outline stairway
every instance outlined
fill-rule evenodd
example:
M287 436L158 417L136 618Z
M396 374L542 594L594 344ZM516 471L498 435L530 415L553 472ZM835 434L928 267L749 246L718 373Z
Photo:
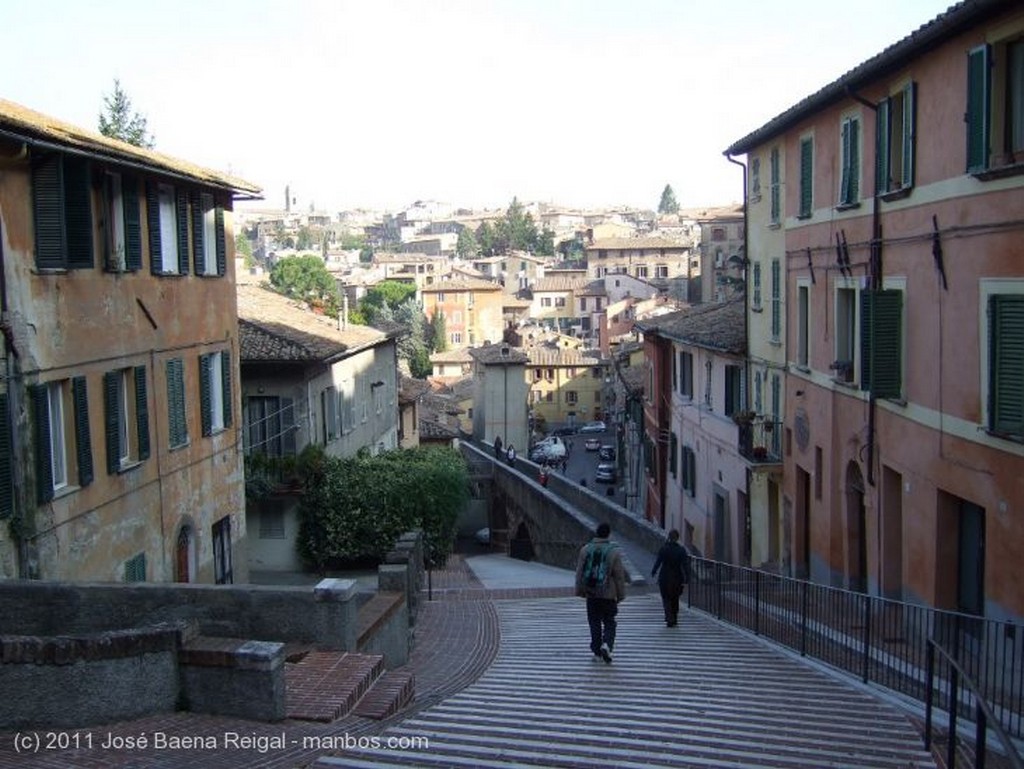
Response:
M789 767L807 769L826 767L935 767L906 714L870 693L709 618L684 611L679 628L665 628L658 595L633 596L622 604L614 664L607 665L591 656L583 601L569 598L495 602L501 625L501 648L497 658L481 678L460 692L385 730L378 748L320 757L314 769L350 767L489 767L515 765L574 767L600 765L622 767ZM389 738L404 738L407 744L388 749Z
M332 722L351 713L368 718L381 719L394 714L413 699L414 691L413 675L410 671L397 670L384 672L384 656L341 652L309 651L286 663L285 673L287 718L296 720Z

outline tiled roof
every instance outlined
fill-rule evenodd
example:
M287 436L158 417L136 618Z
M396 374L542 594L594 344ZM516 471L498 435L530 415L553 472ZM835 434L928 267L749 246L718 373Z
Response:
M746 350L744 321L745 303L741 298L722 303L702 304L646 321L636 321L635 327L646 333L654 333L673 340L706 348L736 354L743 354Z
M876 80L890 75L922 55L936 49L938 45L980 22L1004 10L1020 7L1020 0L965 0L952 6L932 20L796 104L756 130L735 142L725 150L725 155L738 155L747 153L763 143L781 134L808 117L842 100L850 99L850 92L856 92Z
M501 291L501 286L496 283L485 280L470 278L460 278L456 279L439 281L422 287L421 292L426 293L430 293L464 291Z
M576 293L580 296L605 296L607 293L604 281L602 280L595 280L589 282Z
M682 249L687 247L677 241L655 237L640 237L636 238L610 238L595 240L593 244L587 246L586 251L602 250L676 249Z
M448 350L441 352L432 353L429 357L430 363L471 363L473 359L466 348L460 348L458 349Z
M469 351L474 359L486 364L525 364L528 360L527 355L521 350L502 343L498 343L469 349Z
M588 281L586 277L570 277L558 275L556 276L547 276L536 281L532 287L534 293L549 291L571 291L583 288L587 285Z
M400 381L399 388L399 404L408 404L414 402L431 391L430 384L424 380L403 376Z
M572 348L554 348L538 346L527 348L530 366L598 366L601 362L601 358L596 353Z
M244 362L287 361L324 361L379 344L387 339L388 335L374 327L350 325L344 330L338 330L337 321L314 313L289 298L255 284L236 285L238 309L241 358Z
M258 186L227 174L204 168L176 158L86 130L6 100L0 99L0 130L30 143L54 144L107 158L114 162L129 163L142 166L155 172L161 172L185 177L238 193L246 193L245 197L257 196L263 191Z

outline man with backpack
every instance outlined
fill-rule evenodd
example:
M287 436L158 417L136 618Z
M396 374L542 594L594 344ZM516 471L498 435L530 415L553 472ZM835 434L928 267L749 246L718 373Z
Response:
M617 606L625 597L625 573L620 552L617 546L609 541L610 525L602 522L595 531L596 536L579 551L575 580L577 596L586 598L587 615L591 638L590 648L595 656L610 664L615 641Z

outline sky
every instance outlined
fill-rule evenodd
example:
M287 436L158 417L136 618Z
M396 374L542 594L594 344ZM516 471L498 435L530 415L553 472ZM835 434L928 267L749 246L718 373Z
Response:
M723 157L724 148L946 10L953 0L861 0L854 6L829 0L234 0L179 0L170 4L119 0L35 0L30 5L0 0L7 9L0 55L0 97L93 131L116 78L148 125L160 152L239 177L264 188L263 208L283 208L287 185L299 210L398 209L423 199L469 208L505 208L513 198L579 208L626 205L654 210L667 183L684 208L742 201L742 171Z

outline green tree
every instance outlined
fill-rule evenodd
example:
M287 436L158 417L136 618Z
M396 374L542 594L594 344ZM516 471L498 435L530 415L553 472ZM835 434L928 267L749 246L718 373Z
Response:
M372 324L379 321L377 317L386 305L392 316L385 319L391 320L395 311L408 299L415 296L416 289L414 285L398 281L385 280L370 288L360 302L359 308Z
M374 457L363 454L354 458L331 458L318 449L314 462L304 458L305 490L300 505L299 551L306 564L322 573L332 565L364 559L381 560L402 533L414 528L423 528L425 540L425 553L435 565L443 565L453 548L458 515L468 500L469 475L464 458L454 448L418 447L387 452Z
M480 253L484 256L493 256L495 253L495 234L493 226L487 221L483 221L479 226L476 233L476 239L479 245Z
M430 320L431 329L430 336L433 352L445 352L448 348L445 316L441 310L435 310Z
M465 259L474 257L480 252L480 247L472 230L466 227L459 232L456 247L456 252L459 257Z
M314 236L312 230L307 226L301 226L298 230L296 242L296 250L308 250L314 246Z
M114 78L114 93L104 96L104 111L100 112L98 118L98 125L100 133L105 136L121 140L136 146L148 149L154 148L155 138L147 132L147 117L133 110L131 100L121 87L119 80Z
M671 185L667 184L662 193L658 209L658 214L677 214L680 208Z
M291 297L305 302L313 306L322 307L327 314L336 317L338 310L337 285L334 277L327 271L323 261L319 256L310 254L281 258L274 266L270 275L270 282L275 288Z
M540 255L551 256L555 255L555 249L554 240L555 234L551 229L544 228L541 233L537 241L536 253Z
M245 233L242 232L235 235L235 254L243 256L245 267L250 268L255 265L251 243Z

